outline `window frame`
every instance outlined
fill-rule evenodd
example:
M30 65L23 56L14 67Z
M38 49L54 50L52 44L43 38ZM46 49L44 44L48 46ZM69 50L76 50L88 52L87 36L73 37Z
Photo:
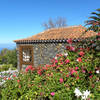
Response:
M33 67L33 60L34 62L33 55L33 46L31 45L23 45L25 46L22 45L20 46L19 47L19 64L20 62L19 66L20 64L20 69L22 69L22 65L32 65ZM23 61L23 49L30 49L31 51L31 57L32 57L30 62L27 61Z

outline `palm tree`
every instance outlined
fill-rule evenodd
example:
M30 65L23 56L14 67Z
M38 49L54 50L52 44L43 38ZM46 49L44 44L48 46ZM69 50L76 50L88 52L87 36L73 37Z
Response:
M85 22L87 26L88 24L89 26L88 30L92 30L96 32L100 32L100 8L96 9L96 12L94 12L90 13L92 14L92 16L88 18L91 20L88 20Z

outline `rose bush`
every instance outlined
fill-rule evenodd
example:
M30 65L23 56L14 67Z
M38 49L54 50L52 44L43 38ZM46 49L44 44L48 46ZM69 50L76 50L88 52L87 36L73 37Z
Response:
M40 66L36 68L31 66L29 66L27 67L25 72L21 72L18 77L14 77L14 79L12 80L7 80L6 84L5 84L1 87L0 94L0 98L3 100L99 100L100 98L100 72L99 74L100 68L100 57L99 53L100 53L96 48L98 46L93 46L93 43L97 45L100 44L99 42L99 38L96 38L97 41L87 40L83 43L85 41L77 41L77 46L74 46L73 43L72 39L66 41L69 43L69 46L66 46L66 50L67 49L64 54L57 54L56 57L51 60L52 64L48 65Z

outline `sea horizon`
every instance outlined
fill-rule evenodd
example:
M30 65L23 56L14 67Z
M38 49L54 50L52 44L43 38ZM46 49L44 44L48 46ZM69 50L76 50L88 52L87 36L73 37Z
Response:
M16 44L14 43L0 43L0 51L1 51L5 48L11 50L15 48L16 48Z

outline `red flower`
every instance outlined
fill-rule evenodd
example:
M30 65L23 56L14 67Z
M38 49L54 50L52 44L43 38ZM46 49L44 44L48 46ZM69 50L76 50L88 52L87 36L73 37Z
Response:
M89 78L92 78L94 76L90 75Z
M88 51L91 49L88 47L85 49Z
M85 70L83 68L82 72L85 73Z
M4 77L4 80L6 80L6 77Z
M9 80L11 80L10 76L8 79Z
M66 77L69 77L69 74L67 74Z
M71 62L70 61L68 58L66 61L65 59L65 62L66 64Z
M35 69L30 65L27 67L26 67L25 71L28 72L29 70L33 71Z
M43 70L48 70L48 68L46 67L42 67Z
M60 83L63 83L63 78L61 78L59 79Z
M82 51L78 54L81 56L85 55L84 54L84 52Z
M55 59L55 63L58 63L57 59L56 61Z
M52 97L53 96L56 94L53 92L50 93Z
M79 62L82 62L82 60L80 56L79 58L77 58L78 63Z
M79 69L77 68L79 67L75 67L75 70Z
M73 71L72 69L71 74L76 73L78 72L74 70Z
M66 41L70 44L72 44L72 39L69 39Z
M96 35L100 36L100 32Z
M43 94L41 91L40 95L42 96Z
M13 77L16 77L16 75L13 75Z
M21 88L21 85L19 85L19 88Z
M61 66L63 63L64 62L60 62Z
M80 48L80 50L85 50L82 48Z
M77 76L76 78L78 81L79 77L79 76Z
M69 50L70 50L70 46L66 46L66 49Z
M41 73L42 70L41 69L36 72L40 75L42 75L42 71Z
M21 80L17 80L18 84L20 81Z
M75 47L71 46L70 49L71 51L75 51Z

